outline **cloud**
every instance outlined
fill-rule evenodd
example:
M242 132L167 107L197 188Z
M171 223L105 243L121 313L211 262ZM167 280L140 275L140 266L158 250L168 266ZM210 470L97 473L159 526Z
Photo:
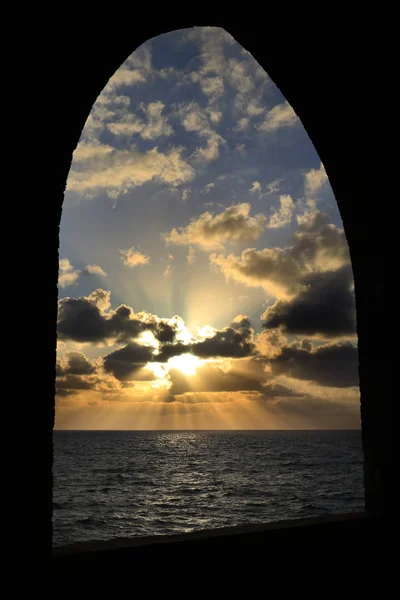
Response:
M96 265L86 265L82 270L74 268L70 261L66 258L59 260L59 276L58 285L62 288L70 286L78 282L78 280L81 275L94 276L106 276L107 274L100 266Z
M320 169L312 169L305 173L304 178L304 186L305 192L307 197L312 197L329 181L324 167L321 161Z
M104 159L108 155L113 152L114 148L111 146L99 143L83 142L78 144L73 154L73 163L89 161L93 159Z
M240 99L236 98L236 105L242 100L242 96L249 93L254 89L255 85L254 79L249 72L249 67L247 59L240 61L235 58L231 58L228 62L228 69L227 76L232 86L241 94ZM256 106L256 101L253 100L247 104L247 110L248 114L260 114L256 111L255 113L251 108L249 111L249 106ZM260 112L264 111L262 108Z
M116 121L107 124L107 128L115 135L128 135L139 134L143 139L152 140L159 137L172 135L173 130L166 117L162 114L165 106L161 101L148 103L148 105L140 104L139 108L146 120L144 121L139 117L131 112L127 112Z
M220 76L206 76L200 73L194 72L192 74L192 80L199 83L204 94L209 97L210 101L213 102L217 101L224 93L224 79Z
M99 289L87 297L73 298L63 298L59 300L58 308L57 332L59 340L69 340L81 343L98 343L113 340L123 341L132 338L136 338L146 330L156 331L160 320L154 316L147 313L134 313L130 307L122 305L115 310L109 312L109 304L110 292Z
M296 125L299 121L299 120L293 109L286 100L284 103L277 105L267 112L266 118L256 126L259 131L267 133L276 131L284 127L290 127Z
M103 277L107 276L107 273L98 265L86 265L82 271L82 274L86 275L90 275L103 276Z
M132 342L127 345L105 356L103 361L105 371L110 373L120 381L134 380L136 376L140 377L139 373L153 357L153 348Z
M240 257L231 254L227 256L214 254L210 255L210 261L219 268L226 278L244 283L249 286L262 287L268 292L278 297L287 299L296 295L307 286L307 282L303 281L304 276L317 272L321 272L338 269L345 265L350 263L347 241L343 230L330 223L329 215L316 210L308 213L298 218L299 224L298 229L292 237L291 245L283 249L278 247L259 250L249 248L243 251Z
M92 292L89 296L85 297L86 300L92 303L98 307L100 311L108 311L111 306L111 302L110 300L111 296L111 292L100 288L98 288Z
M190 392L222 392L245 391L255 390L260 391L263 389L259 378L255 377L250 373L233 369L226 371L216 365L208 364L204 364L197 369L196 375L191 377L186 376L176 368L169 371L169 378L172 384L169 392L171 396L178 396Z
M258 104L256 100L252 100L247 104L246 109L246 111L249 116L257 116L263 113L265 109Z
M254 332L247 317L241 315L236 318L231 325L220 330L213 329L207 337L196 341L192 336L184 338L179 334L183 323L177 316L170 319L163 319L147 313L136 313L129 307L123 304L114 310L102 310L97 303L97 296L74 298L64 298L59 301L58 322L58 340L67 340L83 343L125 343L145 346L150 348L156 362L165 362L171 357L186 353L190 353L201 358L223 357L228 358L237 358L250 356L257 351L254 342ZM153 342L142 337L146 332L151 332Z
M266 329L254 336L254 341L257 353L268 359L274 358L279 355L284 347L288 346L288 341L281 328L277 328L273 329Z
M60 259L59 264L59 274L58 285L63 288L72 285L77 282L81 272L79 269L75 269L72 265L69 260L65 258L66 259Z
M181 190L182 196L182 201L186 201L190 194L191 190L189 189L183 189Z
M278 193L280 188L279 185L283 180L284 179L277 179L267 184L266 188L266 192L263 193L262 196L267 196L273 193ZM262 186L260 182L258 181L254 181L249 191L252 193L257 193L261 194L262 190Z
M153 336L154 346L157 347L157 341L163 343L173 341L180 333L184 325L182 320L176 316L171 319L164 319L143 311L135 313L132 308L123 304L114 310L110 310L110 292L98 289L88 296L77 298L63 298L58 301L58 309L57 332L59 340L68 340L80 343L126 343L139 338L146 332L151 332Z
M351 266L344 266L336 271L329 271L318 273L308 274L301 279L302 290L294 299L287 301L279 300L271 307L267 309L262 317L265 321L264 326L270 328L283 327L287 333L303 335L315 335L332 337L353 336L356 332L356 314L352 272Z
M167 362L170 358L184 354L189 353L191 349L191 345L180 342L175 343L171 343L167 342L167 343L163 344L159 353L159 354L155 355L154 361L158 362L163 363Z
M56 383L56 392L57 396L65 396L72 395L78 393L82 391L86 391L94 389L96 382L96 380L84 378L78 375L68 375L64 377L57 378Z
M235 131L244 131L248 128L250 123L250 119L246 117L242 117L242 118L238 120L237 124L235 126Z
M282 374L297 379L311 381L323 386L332 387L354 387L359 385L358 366L358 355L357 348L349 342L339 342L326 344L315 348L290 346L282 349L281 353L271 361L272 371L274 375Z
M58 338L62 340L72 340L78 342L89 342L94 343L104 341L109 337L110 333L108 321L104 316L98 306L87 297L75 298L64 298L58 301L58 315L57 328Z
M298 428L300 423L302 428L311 429L359 429L360 425L360 407L359 394L354 394L353 398L342 397L339 390L335 390L335 398L329 398L307 394L290 397L282 397L275 401L269 400L266 406L269 413L283 417L285 422L292 422L294 427Z
M182 148L171 148L163 154L155 147L145 152L142 152L134 148L130 150L118 150L114 149L106 154L102 160L97 160L96 156L74 163L70 172L67 184L67 189L81 194L105 191L113 197L126 193L131 189L142 185L153 180L167 184L173 187L192 180L196 174L193 169L182 157Z
M120 67L110 79L103 93L106 95L110 92L122 86L130 87L145 82L151 70L151 52L150 47L147 45L136 50Z
M101 379L101 373L99 369L99 361L88 359L82 352L66 352L62 359L57 358L56 377L56 392L57 396L62 397L73 395L84 391L93 390Z
M195 355L201 358L220 357L225 357L238 358L252 355L255 349L253 338L254 331L251 327L249 319L243 316L236 320L228 327L216 332L213 336L208 338L201 342L194 343L191 348L191 352Z
M269 195L274 193L278 193L280 189L280 183L284 180L282 179L278 179L274 180L268 184L267 185L267 190L265 194L265 195Z
M94 374L97 368L94 361L90 361L83 353L79 352L69 352L65 354L65 355L63 360L57 360L57 376L76 375L89 375Z
M265 72L249 54L245 55L245 59L241 60L234 58L229 59L226 69L226 78L235 93L234 105L234 109L238 114L243 115L236 127L237 131L247 129L252 119L259 117L265 112L265 108L262 97L264 91L270 80Z
M348 246L344 230L330 223L330 218L328 214L317 210L311 210L297 217L299 225L298 230L294 235L294 240L293 251L305 264L312 263L313 269L319 271L340 269L343 265L350 264L350 259Z
M260 193L261 191L261 185L259 181L254 181L249 191L252 193Z
M176 324L171 324L165 321L159 320L156 328L153 332L154 336L159 342L166 343L170 343L174 341L176 337L177 331Z
M205 393L214 394L211 401L218 402L227 400L223 393L250 392L246 399L257 401L303 396L305 394L300 394L272 379L265 367L264 362L257 359L250 359L241 359L230 361L228 366L215 363L205 363L198 367L195 375L187 376L177 369L171 369L168 374L171 385L168 393L176 399L181 400L180 396L187 394L196 394L194 401L207 401L207 397L201 399L196 395ZM229 401L235 401L235 395L229 397Z
M133 268L137 266L142 266L150 263L150 256L147 256L140 252L136 251L134 247L119 250L123 264L128 267Z
M290 195L280 195L280 208L277 210L273 208L274 211L269 221L269 228L281 228L287 226L291 223L295 207L294 203Z
M280 248L268 248L261 250L251 248L243 251L241 257L238 257L233 254L227 256L214 254L209 257L212 264L218 267L225 276L227 280L232 280L240 282L253 287L262 287L267 291L279 297L283 297L293 295L298 290L299 265L293 256L288 252Z
M157 362L166 362L174 356L190 353L203 359L220 357L227 358L238 358L250 356L256 352L256 347L253 341L254 332L247 317L239 315L230 326L219 330L213 328L210 334L204 339L200 341L180 342L172 343L176 338L176 332L175 337L170 340L158 338L163 343L158 354L155 354L154 360Z
M77 150L74 154L74 162L80 154L80 146L88 143L100 146L98 139L100 134L104 131L108 122L120 119L127 114L127 108L130 104L130 98L120 93L119 88L136 86L147 81L152 73L151 60L151 52L148 44L136 50L120 67L111 78L94 104L85 124ZM102 150L98 150L98 155L107 153L107 151Z
M242 143L243 144L236 144L235 149L242 157L246 157L247 155L246 145Z
M206 112L210 119L212 123L218 124L221 120L223 115L223 113L214 109L211 107L206 107Z
M219 156L219 152L220 146L226 143L224 139L213 129L208 118L207 111L202 109L197 103L193 102L186 105L181 105L178 110L178 114L181 118L182 124L186 131L191 132L196 132L200 138L206 138L206 146L198 148L194 155L194 159L200 162L210 162L216 160Z
M203 193L208 193L215 187L215 183L213 182L210 183L205 185L201 191Z
M226 61L224 53L225 46L234 43L233 37L221 28L213 27L196 27L187 35L187 39L198 42L200 49L200 57L201 67L196 71L192 71L189 79L193 82L198 82L202 91L206 96L211 105L215 104L224 93L225 89L224 79L226 75Z
M215 216L208 212L204 213L194 220L185 228L172 229L169 233L164 236L166 242L170 244L187 245L197 245L206 250L219 248L223 247L223 243L234 242L239 243L256 240L263 232L266 226L266 217L261 214L250 217L251 204L247 203L243 203L231 206Z
M202 72L208 74L212 73L219 74L224 74L226 63L224 53L225 46L234 43L234 38L226 31L222 28L218 27L193 27L185 36L188 40L197 42L200 48L200 57L202 65Z

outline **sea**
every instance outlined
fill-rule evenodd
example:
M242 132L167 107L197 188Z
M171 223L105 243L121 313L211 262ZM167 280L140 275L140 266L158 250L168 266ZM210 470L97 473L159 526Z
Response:
M53 498L53 546L59 546L76 542L179 533L230 526L271 522L337 513L347 513L364 509L362 434L358 431L54 431Z

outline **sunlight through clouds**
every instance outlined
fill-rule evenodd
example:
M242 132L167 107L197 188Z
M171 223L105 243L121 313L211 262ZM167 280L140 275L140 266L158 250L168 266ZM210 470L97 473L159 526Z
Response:
M166 34L142 44L115 72L93 106L75 150L67 184L61 225L57 333L57 427L158 429L213 428L243 429L325 427L331 417L336 425L359 427L357 357L354 288L349 252L341 220L325 169L292 107L256 61L231 35L219 27L199 27Z

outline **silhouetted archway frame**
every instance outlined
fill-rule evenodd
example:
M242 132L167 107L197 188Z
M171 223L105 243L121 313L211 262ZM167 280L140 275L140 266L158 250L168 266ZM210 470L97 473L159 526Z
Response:
M274 17L284 19L284 30L242 15L228 18L184 18L163 15L162 25L155 23L150 15L139 23L120 22L117 30L104 21L101 26L78 35L65 26L51 33L43 27L35 32L35 58L13 90L13 109L17 114L24 107L23 85L41 93L33 94L29 107L30 121L16 124L15 138L28 135L37 144L24 173L29 181L41 183L40 202L47 212L43 220L29 206L22 236L34 240L36 262L42 266L34 281L41 297L35 299L36 318L40 324L38 348L31 360L34 386L40 393L34 403L30 394L22 402L19 419L20 440L17 452L19 471L12 481L14 505L17 511L26 515L23 524L15 518L15 535L24 539L26 555L37 565L45 564L51 554L52 466L52 430L54 422L54 403L59 224L64 191L73 153L90 110L111 76L134 50L149 39L174 30L209 25L222 27L250 52L273 80L298 115L326 169L342 218L350 250L355 283L365 483L366 510L373 513L394 512L395 497L395 465L394 382L388 374L389 365L386 354L375 350L387 345L391 331L382 329L382 314L390 319L394 286L383 259L393 253L395 246L384 211L376 210L390 190L386 159L393 140L378 115L385 105L381 96L372 85L365 94L371 71L381 65L374 49L369 46L364 23L355 29L355 21L344 22L340 15L322 15L302 9L279 9ZM37 226L33 233L28 226L35 218ZM43 156L47 168L43 174Z

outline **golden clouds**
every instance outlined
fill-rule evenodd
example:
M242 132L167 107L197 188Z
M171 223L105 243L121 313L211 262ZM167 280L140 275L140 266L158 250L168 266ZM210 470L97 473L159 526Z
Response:
M168 122L167 117L162 114L164 110L165 106L161 101L147 103L148 105L141 104L139 108L143 118L131 112L126 112L116 121L111 122L107 124L107 129L115 135L125 135L129 136L135 134L139 134L144 140L152 140L164 136L168 137L173 134L173 130L171 126Z
M304 180L304 186L306 195L311 198L314 197L325 184L328 183L328 178L324 167L321 162L319 169L312 169L305 173Z
M290 195L280 195L280 205L279 209L274 210L271 217L269 221L269 228L281 228L290 225L295 208L294 203Z
M129 189L140 186L154 179L171 186L175 186L189 181L194 178L194 170L182 157L182 150L178 148L172 148L165 153L159 152L158 148L154 147L150 150L142 152L134 148L130 150L113 150L105 154L103 160L99 161L93 155L85 158L85 162L79 162L71 171L68 178L67 189L79 193L107 191L113 198L120 194L126 193Z
M297 115L286 100L284 103L277 105L267 112L264 120L257 127L258 130L266 133L270 132L274 132L283 127L287 127L295 125L299 122Z
M147 265L150 261L150 256L147 256L131 247L132 248L118 250L121 255L121 259L124 265L131 268L142 265Z
M254 241L263 233L266 227L266 217L262 214L258 214L254 216L250 216L251 205L248 203L241 203L227 208L221 213L214 215L209 212L204 213L194 220L185 228L174 228L167 234L164 237L168 244L187 245L197 245L206 250L218 249L223 247L224 243L234 243Z
M99 276L104 277L108 274L98 265L87 265L82 269L78 269L74 268L70 261L66 258L59 260L59 274L58 285L62 288L70 286L77 283L81 275L92 276Z
M318 210L310 210L297 217L299 225L298 229L292 237L291 244L284 248L265 248L261 251L251 248L245 249L239 257L232 254L227 256L214 254L210 255L210 261L219 268L226 278L244 283L249 286L261 287L276 297L289 299L304 290L304 277L316 273L336 270L350 263L347 241L343 230L330 223L329 215ZM277 224L280 219L286 220L291 213L292 207L291 197L287 196L281 206L282 211L277 214Z

